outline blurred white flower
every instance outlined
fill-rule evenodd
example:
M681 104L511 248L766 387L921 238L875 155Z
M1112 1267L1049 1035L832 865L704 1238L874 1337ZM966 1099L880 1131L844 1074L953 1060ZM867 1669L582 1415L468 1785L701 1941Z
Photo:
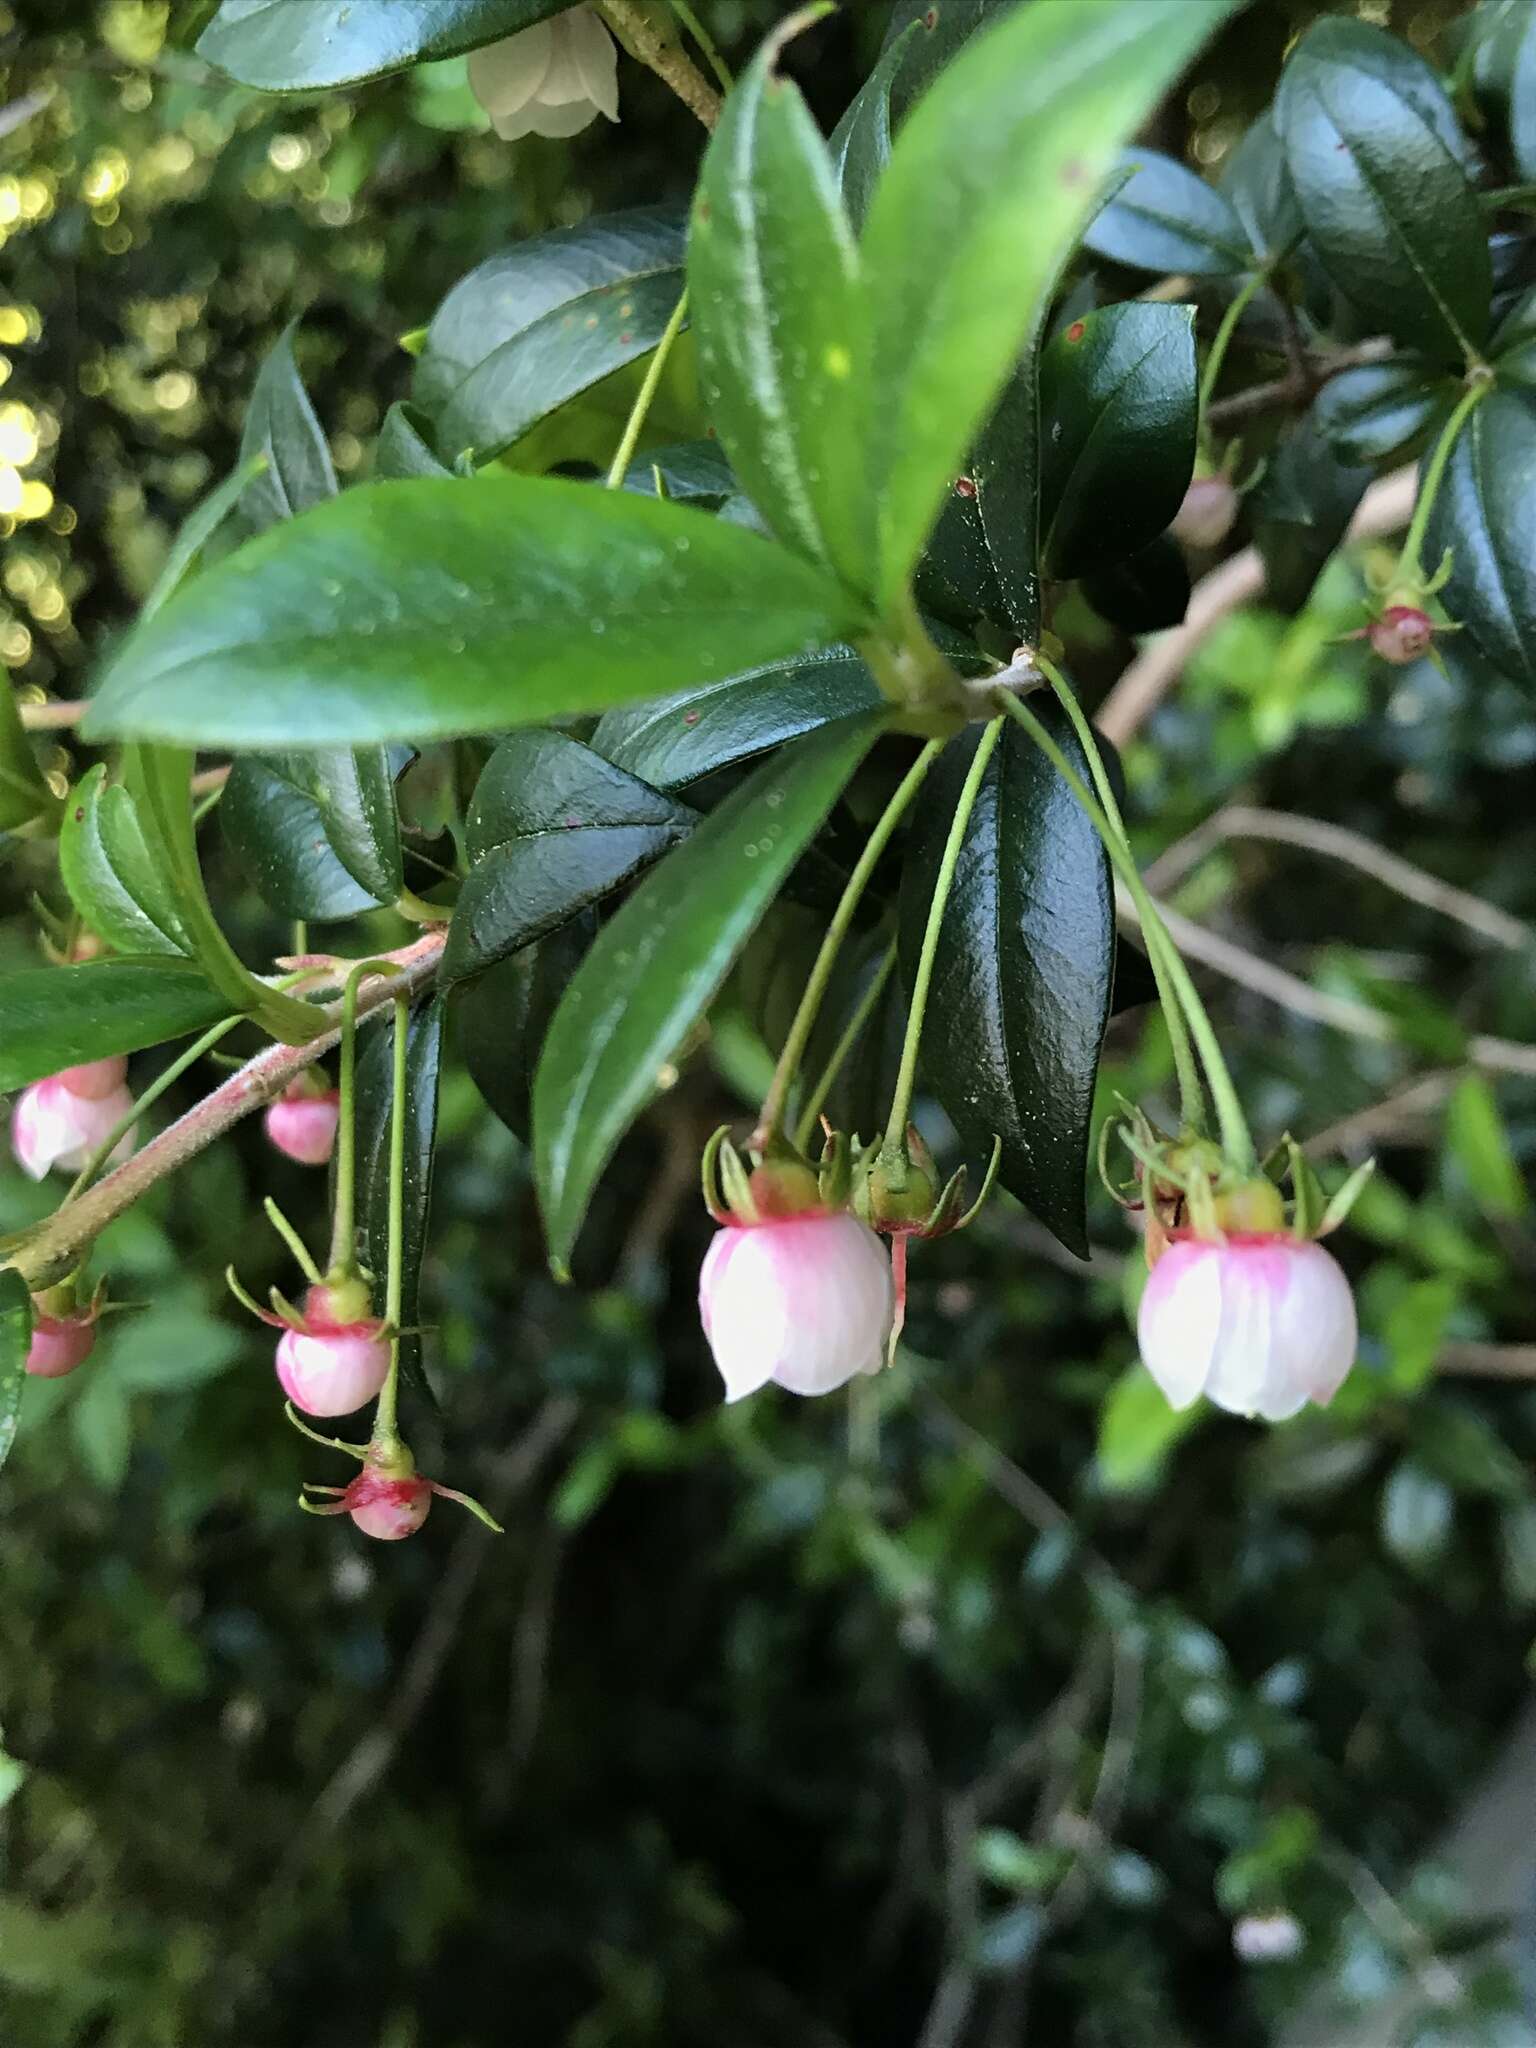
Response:
M1233 1949L1241 1961L1252 1963L1261 1963L1293 1960L1305 1946L1305 1932L1294 1916L1284 1912L1244 1915L1234 1923L1232 1931Z
M591 8L582 5L472 52L467 63L470 86L501 138L514 141L532 133L550 137L571 137L589 125L599 113L618 121L617 48L605 25Z

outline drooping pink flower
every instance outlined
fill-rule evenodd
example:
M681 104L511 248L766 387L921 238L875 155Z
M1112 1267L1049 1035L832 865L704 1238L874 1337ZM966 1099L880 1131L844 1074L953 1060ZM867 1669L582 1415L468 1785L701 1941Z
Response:
M63 1377L73 1371L91 1354L96 1342L96 1313L90 1312L70 1317L54 1317L40 1313L35 1317L25 1369L32 1376L49 1379Z
M339 1121L340 1094L332 1089L318 1095L297 1083L265 1110L264 1125L267 1137L277 1150L298 1163L315 1166L326 1165L333 1153Z
M13 1153L23 1170L36 1181L54 1169L76 1174L132 1109L133 1099L126 1082L126 1061L119 1058L74 1067L30 1085L19 1095L12 1114L11 1137ZM133 1134L130 1130L113 1150L110 1164L120 1164L133 1150Z
M725 1383L727 1402L738 1401L772 1381L796 1395L831 1393L859 1374L873 1374L882 1366L895 1304L890 1263L877 1235L854 1214L817 1212L753 1224L729 1223L719 1231L705 1258L700 1278L700 1308L705 1334Z
M302 1412L322 1418L351 1414L378 1396L389 1371L391 1348L382 1323L372 1317L350 1322L336 1320L326 1287L311 1287L303 1305L303 1328L286 1328L275 1350L277 1376L287 1398Z
M1296 1414L1309 1400L1327 1406L1350 1370L1356 1354L1357 1324L1353 1295L1341 1267L1319 1244L1280 1233L1234 1235L1221 1242L1176 1232L1149 1275L1139 1311L1138 1330L1142 1359L1174 1409L1188 1408L1201 1394L1230 1413L1280 1422Z

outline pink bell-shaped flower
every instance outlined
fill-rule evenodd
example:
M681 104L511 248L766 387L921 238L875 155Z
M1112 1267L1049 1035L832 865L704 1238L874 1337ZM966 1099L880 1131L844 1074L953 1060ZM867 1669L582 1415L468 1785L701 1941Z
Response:
M264 1126L267 1137L277 1150L302 1165L321 1166L328 1163L335 1147L340 1111L339 1091L327 1089L317 1093L309 1082L302 1076L265 1111Z
M97 1334L97 1316L93 1309L77 1315L56 1317L40 1313L35 1317L25 1369L29 1375L44 1379L62 1378L76 1369L94 1350Z
M304 1301L301 1324L285 1329L276 1350L276 1372L283 1391L296 1408L316 1417L333 1417L352 1413L377 1397L389 1372L391 1348L384 1324L369 1316L343 1318L333 1301L330 1288L310 1287Z
M618 121L617 48L603 21L589 6L579 5L470 53L468 68L470 88L503 139L516 140L526 136L570 137L588 126L600 112L611 121Z
M42 1180L51 1169L77 1174L132 1109L133 1099L126 1082L127 1061L119 1057L72 1067L28 1086L17 1099L12 1115L11 1138L14 1157L33 1180ZM129 1131L115 1147L110 1163L119 1164L133 1150L133 1134Z
M874 1230L851 1213L814 1210L793 1217L726 1223L712 1243L700 1274L700 1307L705 1334L725 1383L727 1402L738 1401L772 1381L794 1394L811 1395L832 1392L860 1374L874 1374L882 1366L896 1302L890 1262Z
M1327 1406L1348 1374L1356 1355L1357 1323L1353 1295L1341 1267L1321 1245L1280 1231L1230 1235L1218 1241L1175 1231L1149 1275L1139 1311L1138 1332L1142 1359L1174 1409L1188 1408L1201 1394L1230 1413L1273 1421L1289 1419L1309 1401Z

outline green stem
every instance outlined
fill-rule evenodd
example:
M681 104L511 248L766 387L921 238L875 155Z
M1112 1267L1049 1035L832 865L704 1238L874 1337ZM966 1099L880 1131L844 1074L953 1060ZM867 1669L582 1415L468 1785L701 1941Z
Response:
M133 1106L86 1162L63 1198L61 1208L72 1202L97 1179L119 1142L182 1075L244 1019L236 1016L227 1018L209 1029L163 1071L136 1099Z
M1259 270L1248 278L1233 300L1225 313L1210 347L1200 382L1198 408L1202 446L1209 442L1207 420L1209 411L1231 341L1243 314L1258 291L1266 282L1266 274Z
M373 960L360 962L350 970L343 992L339 1073L339 1117L337 1133L333 1229L327 1277L347 1277L356 1271L355 1180L355 1112L356 1016L359 985L364 978L393 971L389 963Z
M390 1368L379 1398L374 1427L374 1443L392 1444L398 1441L397 1412L403 1294L404 1236L404 1177L409 997L405 993L394 998L393 1079L390 1128L386 1320L391 1332Z
M687 317L688 293L683 289L648 364L642 384L632 407L605 481L605 488L612 490L620 487L630 466L672 348Z
M826 933L774 1071L753 1138L752 1149L761 1152L779 1134L789 1092L821 1006L839 952L866 887L897 826L943 745L936 739L925 744L885 808L849 878Z
M1492 378L1481 376L1471 383L1449 418L1421 481L1413 515L1396 567L1394 582L1417 585L1423 581L1421 552L1430 517L1456 440L1472 411L1493 388Z
M983 778L1002 731L1001 716L990 723L981 736L958 801L936 879L913 985L899 1072L881 1152L896 1156L904 1153L922 1032L941 928L960 853Z
M897 942L893 939L887 948L881 963L809 1094L797 1125L794 1142L797 1150L806 1152L823 1105L845 1062L867 1025L895 967L897 956Z
M1207 1013L1185 965L1167 932L1133 858L1117 837L1107 817L1057 743L1023 700L1001 691L997 698L1001 709L1023 727L1057 769L1091 819L1114 866L1131 895L1146 934L1158 930L1165 942L1162 961L1203 1061L1220 1128L1223 1149L1232 1165L1240 1172L1256 1171L1257 1157L1242 1108Z
M734 81L730 69L724 62L712 37L698 18L688 0L670 0L672 11L692 36L723 90L728 93L733 87Z
M1159 918L1152 925L1143 924L1149 959L1172 1049L1180 1097L1181 1123L1197 1132L1204 1127L1204 1091L1183 1013L1175 996L1167 955L1173 944ZM1034 664L1044 674L1074 730L1087 761L1101 807L1127 855L1133 857L1128 832L1094 732L1073 691L1054 665L1036 652Z

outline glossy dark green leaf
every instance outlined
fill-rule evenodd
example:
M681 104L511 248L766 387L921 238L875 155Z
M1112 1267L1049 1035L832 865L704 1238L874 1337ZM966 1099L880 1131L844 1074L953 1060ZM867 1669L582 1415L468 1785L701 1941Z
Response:
M455 1039L469 1073L493 1113L526 1144L531 1133L531 1097L534 1071L551 1019L566 988L591 945L598 929L596 911L585 911L560 928L454 989L452 1003Z
M0 1269L0 1466L4 1465L14 1443L22 1394L25 1384L25 1368L31 1339L32 1307L30 1294L22 1278L13 1268Z
M871 712L809 734L761 767L631 894L605 927L569 987L552 1022L534 1084L535 1177L552 1257L558 1265L567 1261L598 1178L620 1139L654 1092L663 1066L673 1059L713 998L745 940L821 824L882 727L885 715Z
M863 479L868 348L867 318L854 241L822 137L797 87L775 70L791 21L770 36L730 97L704 159L690 225L688 271L702 385L709 411L742 488L779 538L862 592L872 586L872 521Z
M123 785L107 783L107 768L98 764L75 787L66 806L59 847L60 877L85 925L115 951L130 955L165 954L190 958L195 948L179 908L172 880L146 840L134 799Z
M1268 109L1251 123L1224 163L1220 190L1240 222L1256 255L1270 262L1292 246L1304 229L1284 151Z
M197 42L197 53L246 85L273 92L314 91L371 78L421 62L452 56L501 38L562 11L571 0L224 0Z
M863 245L874 323L870 484L879 520L880 595L895 607L952 483L1011 370L1123 144L1186 63L1234 10L1238 0L1079 0L1071 8L1022 6L970 40L906 119L871 207Z
M230 1013L231 1006L191 963L158 957L11 971L0 978L0 1092L10 1091L69 1066L128 1052L201 1031Z
M1251 501L1254 538L1266 568L1266 602L1282 612L1295 613L1303 607L1324 567L1339 545L1372 477L1371 468L1342 463L1324 436L1314 416L1309 413L1283 435L1271 454L1262 480Z
M848 645L835 645L803 658L765 667L605 714L592 735L591 746L617 765L659 789L678 789L718 770L751 759L820 726L878 706L881 695L864 660Z
M1192 307L1133 302L1104 308L1070 324L1046 349L1041 366L1043 560L1050 575L1067 578L1137 552L1168 527L1178 511L1193 472L1198 415L1198 371Z
M1524 293L1510 309L1501 322L1490 345L1489 354L1501 383L1514 383L1526 388L1536 388L1536 288Z
M883 48L875 68L848 107L830 138L829 148L834 174L847 215L855 230L862 228L874 189L890 158L893 135L892 91L895 80L913 51L913 41L925 35L922 21L914 20L892 35Z
M671 209L649 208L605 215L525 241L477 266L451 290L431 322L413 379L414 404L432 423L437 454L450 465L468 450L482 464L510 446L547 415L656 346L683 290L684 220Z
M427 1244L432 1191L445 1005L441 997L420 1002L410 1012L406 1036L405 1127L402 1223L401 1324L410 1333L401 1340L401 1370L422 1386L419 1289L421 1267ZM392 1005L365 1027L357 1068L357 1213L362 1263L374 1276L375 1308L382 1313L389 1268L390 1126L394 1092L395 1011Z
M737 491L737 482L728 460L717 442L706 439L656 448L636 460L623 479L625 489L716 509ZM656 488L659 473L662 488Z
M1492 121L1512 168L1525 180L1536 178L1536 14L1526 0L1486 0L1475 12L1470 26L1477 39L1473 62L1473 77L1480 103Z
M1455 444L1430 522L1425 561L1435 564L1445 549L1452 550L1452 574L1441 595L1448 615L1465 626L1476 647L1499 671L1536 693L1536 491L1536 398L1520 390L1496 391L1474 409Z
M1171 535L1161 534L1134 555L1104 566L1084 577L1083 592L1100 616L1129 633L1144 634L1168 629L1183 622L1190 598L1190 578L1183 550Z
M1250 268L1253 254L1241 221L1226 197L1187 166L1160 152L1142 147L1123 152L1117 168L1130 174L1090 224L1084 236L1085 246L1097 255L1119 264L1160 275L1223 276Z
M484 768L466 819L466 844L472 864L455 906L441 971L444 986L481 971L567 921L573 914L621 887L665 852L697 824L697 814L570 737L535 729L504 740Z
M974 34L1016 4L1018 0L936 0L896 0L881 55L915 28L891 84L892 111L898 121Z
M389 407L381 426L375 452L374 475L380 479L401 480L417 477L447 477L453 473L434 453L430 439L430 421L417 407L406 402L397 401Z
M1487 337L1492 285L1485 222L1462 162L1454 116L1432 71L1406 44L1363 22L1331 15L1310 27L1285 68L1275 105L1275 118L1310 241L1334 285L1353 306L1395 338L1441 361L1457 361L1480 348Z
M226 840L265 903L285 917L324 922L397 901L403 885L402 851L390 763L383 747L250 755L235 761L218 811Z
M299 322L290 323L266 357L251 392L239 453L240 465L260 463L259 473L248 483L240 498L239 517L249 532L259 532L335 495L337 482L329 446L299 374L292 346Z
M980 435L970 463L981 523L1002 603L1002 615L1020 642L1034 643L1041 631L1040 556L1041 426L1039 408L1040 354L1033 338Z
M945 913L923 1038L924 1073L970 1151L985 1155L995 1133L1003 1142L1001 1180L1073 1251L1086 1256L1085 1176L1095 1077L1110 1004L1114 958L1114 906L1108 863L1087 816L1049 762L1011 721L1002 728L979 791ZM901 888L902 969L910 984L955 803L982 735L974 728L951 744L932 773L913 832ZM1040 711L1071 758L1081 758L1059 711Z
M976 479L971 474L958 479L947 496L914 577L914 591L921 609L961 629L973 628L983 617L1002 621L1006 609L983 522Z
M1390 362L1357 366L1328 380L1313 406L1318 427L1338 458L1347 464L1372 465L1398 460L1425 436L1449 396L1453 402L1458 386L1433 364L1420 359L1405 358Z
M240 748L351 744L495 730L603 708L810 651L861 630L858 606L815 566L733 525L685 507L566 481L497 474L466 481L427 479L360 486L259 538L200 577L130 637L94 702L85 727L91 736L149 736Z

